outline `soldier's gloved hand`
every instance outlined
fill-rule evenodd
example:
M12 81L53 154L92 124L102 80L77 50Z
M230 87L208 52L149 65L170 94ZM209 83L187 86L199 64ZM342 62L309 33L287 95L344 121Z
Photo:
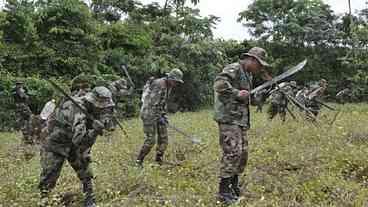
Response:
M92 124L92 126L94 130L97 135L102 135L103 131L104 127L105 128L103 123L102 122L98 120L94 120Z
M168 118L167 119L166 115L162 115L159 120L159 123L163 125L165 125L169 123Z

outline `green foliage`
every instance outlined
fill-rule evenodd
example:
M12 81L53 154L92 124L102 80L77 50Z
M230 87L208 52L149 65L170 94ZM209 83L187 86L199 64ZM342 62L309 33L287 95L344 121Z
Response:
M247 20L246 21L245 25L249 27L252 34L257 37L261 37L265 39L271 39L275 41L284 41L299 45L310 44L322 44L333 41L336 37L336 31L334 28L334 22L336 18L329 6L321 0L283 0L279 1L271 0L255 0L248 8L248 9L240 13L239 21Z
M300 85L323 78L328 79L329 83L328 95L333 98L335 93L346 86L354 88L357 102L364 99L367 89L365 83L367 61L368 11L362 10L351 17L346 15L338 16L332 12L329 6L320 0L254 0L247 10L240 13L239 19L251 30L254 40L235 41L214 39L213 30L220 18L210 15L203 18L197 9L189 8L187 3L198 4L198 0L187 1L183 0L166 0L164 6L154 3L145 5L135 0L92 0L87 3L77 0L7 0L3 9L0 13L0 69L11 74L15 77L36 79L55 78L66 84L81 73L91 76L92 85L101 83L106 85L112 77L124 76L121 70L121 65L126 64L135 83L137 91L128 108L134 114L138 111L141 89L149 77L161 77L173 68L181 68L184 72L185 84L175 89L170 105L172 110L195 110L212 103L212 83L215 76L226 64L238 61L239 55L254 46L264 47L269 52L269 61L273 67L269 69L274 76L282 72L287 68L306 58L308 62L305 70L294 77ZM37 112L42 98L38 98L34 104ZM256 77L255 86L263 82ZM40 85L34 88L43 88Z
M73 77L82 72L86 72L93 73L97 64L100 60L100 51L99 40L97 37L97 29L98 27L88 7L80 1L76 0L54 0L42 5L38 12L39 19L37 25L39 34L42 41L42 46L46 47L47 64L53 67L53 71L47 71L53 75L57 74L68 77Z
M0 115L1 119L0 126L0 131L13 129L15 125L15 106L13 98L13 90L15 86L15 82L19 80L25 82L25 86L28 90L30 97L31 102L30 107L33 113L39 114L43 107L46 102L53 98L59 99L60 94L55 94L51 86L47 81L43 80L36 76L32 77L24 78L15 77L9 73L1 72L0 75L0 89L1 94L0 105Z
M305 58L309 59L305 71L290 78L295 78L299 84L303 84L323 78L329 80L329 86L328 93L332 98L339 90L349 87L354 91L355 101L363 101L366 87L361 79L365 77L365 71L368 66L367 61L368 54L367 49L367 13L364 9L352 16L348 15L339 16L333 13L329 5L320 0L284 0L280 1L270 0L254 0L247 9L239 14L239 21L243 22L245 26L249 27L251 33L257 40L254 44L263 46L269 53L272 58L269 62L273 63L272 74L277 74L282 73L286 65L287 66L300 61Z

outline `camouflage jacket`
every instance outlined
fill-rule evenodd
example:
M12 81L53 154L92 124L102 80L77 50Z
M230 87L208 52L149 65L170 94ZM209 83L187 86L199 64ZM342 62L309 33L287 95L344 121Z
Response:
M132 88L129 87L129 85L125 79L119 79L121 80L114 81L108 85L108 88L111 92L113 96L114 101L115 103L115 101L128 96L132 94Z
M82 88L80 89L79 89L72 91L71 96L76 97L82 97L86 95L90 90L89 88Z
M281 88L277 89L271 91L270 99L271 104L283 106L286 106L288 101L287 97L284 95L286 94L292 97L294 97L294 94L293 89L291 86L287 85ZM283 91L280 91L281 90Z
M171 91L170 89L166 87L166 78L159 78L161 79L157 79L150 81L148 81L144 87L142 97L142 105L140 113L140 116L143 121L148 123L152 123L156 122L159 118L167 113L167 102L169 95Z
M311 89L308 92L306 98L307 96L307 105L320 105L318 104L317 104L315 100L321 98L322 98L323 95L326 89L325 87L315 87Z
M252 88L252 78L251 74L246 73L241 70L239 63L232 63L234 64L227 65L220 74L219 73L215 79L214 86L214 102L214 118L218 123L233 124L248 128L250 127L249 115L249 107L250 99L245 100L241 100L238 94L240 90L246 90L250 91Z
M72 149L87 149L91 147L94 143L96 139L96 136L90 138L90 133L93 129L92 124L93 120L88 119L86 115L77 107L71 102L72 101L67 100L57 107L53 115L49 121L49 129L48 127L49 134L46 139L44 145L45 149L55 152L67 157ZM103 112L95 112L88 102L82 97L73 97L78 103L97 119L101 120L98 114L103 114ZM105 112L106 115L109 112Z
M21 87L19 88L15 87L12 91L13 99L14 97L14 102L17 104L21 103L24 104L28 104L29 100L28 90L25 88Z

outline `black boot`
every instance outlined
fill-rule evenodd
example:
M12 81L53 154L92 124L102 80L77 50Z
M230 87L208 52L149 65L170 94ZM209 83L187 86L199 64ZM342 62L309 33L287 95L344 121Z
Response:
M229 177L231 178L221 178L219 185L219 191L218 200L224 204L226 205L230 205L236 202L237 200L238 199L234 196L231 188L232 182L233 177Z
M158 154L160 153L156 154L156 156L155 161L160 165L164 164L163 163L163 154Z
M139 153L137 157L136 164L141 167L143 167L143 164L145 156L150 152L150 148L148 148L145 146L143 146Z
M87 179L83 181L83 191L85 198L84 203L84 207L96 207L94 191L93 190L93 186L92 179Z
M238 198L240 197L241 191L239 187L239 177L240 176L236 175L232 177L232 181L231 186L233 193L234 196Z

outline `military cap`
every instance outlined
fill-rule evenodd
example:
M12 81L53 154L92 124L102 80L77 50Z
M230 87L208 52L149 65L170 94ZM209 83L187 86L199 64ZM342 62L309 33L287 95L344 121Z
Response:
M183 79L182 81L183 77L183 72L179 69L175 68L173 69L168 73L166 73L167 77L169 80L173 80L181 83L184 83Z
M95 87L91 92L87 93L85 97L87 101L94 105L95 107L99 108L103 108L112 107L115 105L112 99L112 94L110 90L103 86L97 86L99 87Z
M262 66L268 67L270 66L265 60L267 55L266 51L262 48L258 47L252 47L247 53L243 53L242 55L243 57L246 56L254 57Z

